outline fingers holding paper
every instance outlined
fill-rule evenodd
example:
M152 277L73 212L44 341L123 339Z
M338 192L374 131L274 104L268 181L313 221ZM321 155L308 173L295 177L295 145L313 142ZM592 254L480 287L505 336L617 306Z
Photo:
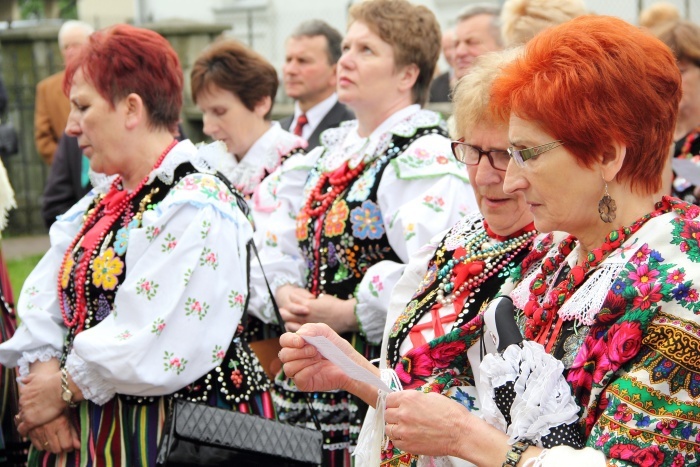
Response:
M379 371L351 346L352 345L340 336L327 325L320 323L309 323L304 325L295 333L286 333L281 336L280 341L282 348L279 354L285 374L293 379L299 389L308 392L326 391L340 389L350 392L374 405L377 397L376 388L351 378L346 372L327 359L312 345L306 342L303 337L324 337L341 352L358 365L378 376Z

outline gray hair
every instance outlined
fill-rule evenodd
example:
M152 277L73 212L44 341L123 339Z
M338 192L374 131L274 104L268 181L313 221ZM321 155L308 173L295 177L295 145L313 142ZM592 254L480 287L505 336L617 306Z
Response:
M497 44L502 45L502 38L500 28L500 22L499 18L501 13L501 8L496 5L488 3L476 3L467 6L460 11L457 17L457 21L458 23L479 15L488 15L492 16L492 20L490 30L492 36Z
M73 20L69 20L64 22L60 28L58 33L58 37L59 47L63 47L63 39L68 32L75 30L80 30L84 33L86 37L91 35L95 31L93 26L87 23L82 21Z
M332 65L336 64L341 55L341 48L342 36L338 30L334 28L324 21L315 19L302 22L291 34L290 38L309 37L322 36L326 38L327 46L327 52L329 63Z

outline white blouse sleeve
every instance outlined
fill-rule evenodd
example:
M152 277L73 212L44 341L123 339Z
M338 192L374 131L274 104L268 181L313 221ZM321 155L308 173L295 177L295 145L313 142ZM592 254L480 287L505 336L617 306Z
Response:
M47 361L61 356L66 329L64 325L57 298L58 274L65 253L82 226L83 214L96 195L96 190L92 191L57 219L52 226L49 233L50 241L50 248L24 282L18 303L17 309L20 325L11 339L0 345L0 363L10 367L19 366L21 375L29 374L29 365L37 361Z
M241 318L247 293L246 268L246 243L252 236L252 227L223 183L214 176L196 173L184 177L155 209L144 213L142 227L130 231L125 261L127 274L117 293L112 313L101 322L77 335L66 363L67 370L86 398L102 405L117 393L141 396L164 395L180 389L208 372L218 364L217 353L228 348Z
M458 164L451 152L448 139L436 134L430 134L416 140L384 170L378 190L378 200L390 244L402 262L381 261L368 268L355 293L358 303L355 310L359 325L369 342L379 344L383 333L391 292L401 276L410 256L439 233L449 228L466 214L478 209L474 195L468 181L466 170Z
M307 154L297 154L292 156L266 178L255 192L251 201L253 217L256 225L255 241L265 273L273 294L281 285L290 284L304 287L307 266L299 248L296 233L296 218L304 201L304 189L308 175L324 148L319 147ZM251 294L248 312L266 322L276 321L260 265L255 258L251 258Z

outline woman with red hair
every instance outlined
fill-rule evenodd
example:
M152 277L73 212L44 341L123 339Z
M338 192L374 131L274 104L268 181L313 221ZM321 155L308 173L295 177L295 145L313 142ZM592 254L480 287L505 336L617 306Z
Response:
M65 133L76 138L93 171L110 177L106 180L95 179L94 189L54 223L50 231L52 246L25 283L18 309L22 322L14 337L0 346L0 363L20 368L20 413L14 418L20 433L32 439L29 465L154 465L169 400L179 397L266 416L274 417L267 380L252 352L237 338L242 331L240 323L247 292L246 249L253 229L231 190L207 166L212 151L225 151L217 145L196 149L189 140L178 143L173 137L181 109L183 78L178 57L167 41L155 32L126 25L119 25L93 34L78 59L68 64L64 85L72 106Z
M513 277L521 279L510 293L519 327L526 340L482 359L470 380L468 373L454 377L450 370L433 388L392 392L386 396L385 431L397 448L415 454L437 457L452 456L437 465L531 466L696 465L700 461L697 447L700 439L700 371L696 349L700 347L700 295L694 281L700 281L700 208L672 197L657 197L675 126L681 92L681 77L671 51L655 37L617 18L585 16L543 32L526 45L524 55L505 67L491 88L491 106L509 120L510 162L504 179L504 193L524 196L539 232L569 232L540 237ZM472 331L434 344L425 359L439 362L459 342L464 348L478 348L479 337L501 336L486 312L462 327ZM479 398L458 403L439 394L455 384L476 384ZM544 450L542 440L552 434L558 441ZM302 347L308 356L315 353Z

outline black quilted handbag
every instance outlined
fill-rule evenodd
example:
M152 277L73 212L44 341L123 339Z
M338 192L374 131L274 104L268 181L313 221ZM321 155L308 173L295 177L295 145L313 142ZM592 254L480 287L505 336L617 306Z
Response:
M207 466L263 467L267 466L292 467L321 466L323 436L315 411L306 398L317 430L288 424L254 415L213 407L200 403L177 399L172 399L171 409L166 423L157 458L157 465L170 467ZM247 204L226 178L219 175L237 199L240 209L247 214ZM268 283L267 287L279 324L284 323ZM251 239L248 245L248 259L252 250L260 262L257 250Z
M215 466L257 467L269 466L292 467L303 467L320 465L322 461L322 435L320 431L295 426L249 414L222 409L184 400L175 400L162 439L157 461L158 465L177 467L198 465Z

